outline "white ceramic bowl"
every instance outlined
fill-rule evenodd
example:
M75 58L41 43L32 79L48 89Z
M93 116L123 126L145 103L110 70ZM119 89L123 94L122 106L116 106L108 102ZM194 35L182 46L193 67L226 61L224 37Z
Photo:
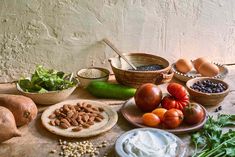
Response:
M108 69L96 67L89 67L91 68L82 69L77 72L77 77L79 80L81 86L85 88L91 83L89 82L96 81L107 81L109 79L109 75L110 73Z
M138 132L139 131L150 131L152 133L156 134L156 136L163 135L163 134L172 138L176 139L177 146L176 149L176 156L179 157L184 157L186 152L186 147L182 140L178 138L178 137L171 133L167 132L163 130L152 128L137 128L139 129L134 129L127 132L121 135L116 141L115 146L116 156L119 157L129 157L129 155L124 151L123 147L123 143L128 139ZM154 150L154 147L153 148Z
M44 93L38 93L26 92L22 90L18 83L16 85L18 91L23 95L32 99L36 104L49 105L57 103L62 101L69 97L76 88L78 83L78 82L74 77L73 81L76 85L67 89L55 91L51 91Z

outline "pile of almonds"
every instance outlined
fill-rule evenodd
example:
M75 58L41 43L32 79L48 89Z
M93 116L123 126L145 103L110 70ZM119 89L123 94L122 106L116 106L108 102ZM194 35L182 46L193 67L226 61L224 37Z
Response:
M50 116L49 114L49 119L51 119L49 123L53 126L58 126L62 129L66 129L72 126L77 126L71 130L75 132L81 131L84 128L88 128L93 125L94 125L95 122L100 122L105 118L102 116L102 112L105 110L103 108L94 106L90 104L84 102L82 103L77 103L76 105L68 104L62 105L64 106L60 108L55 110Z

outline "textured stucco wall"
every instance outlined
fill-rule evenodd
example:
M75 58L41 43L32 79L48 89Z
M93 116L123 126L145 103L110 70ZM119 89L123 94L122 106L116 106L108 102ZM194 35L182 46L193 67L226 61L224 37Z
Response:
M193 58L199 56L208 56L219 62L235 62L235 0L0 0L0 82L15 80L21 76L25 75L33 70L37 64L42 64L52 68L69 72L74 72L83 67L94 65L97 66L109 66L106 59L116 54L99 41L104 37L106 37L113 41L119 48L125 51L142 51L156 54L167 58L172 62L179 57L184 57Z

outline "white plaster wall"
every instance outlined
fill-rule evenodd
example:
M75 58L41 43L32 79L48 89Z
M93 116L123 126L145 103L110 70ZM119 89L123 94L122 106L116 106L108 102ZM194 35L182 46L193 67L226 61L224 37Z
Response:
M180 57L186 57L190 59L201 56L206 56L218 62L226 63L235 62L235 0L0 0L0 82L12 81L33 71L36 64L42 64L48 67L69 72L74 72L81 68L93 65L110 67L106 59L116 54L99 41L103 38L106 37L113 41L119 48L126 52L132 51L142 51L166 57L171 63Z

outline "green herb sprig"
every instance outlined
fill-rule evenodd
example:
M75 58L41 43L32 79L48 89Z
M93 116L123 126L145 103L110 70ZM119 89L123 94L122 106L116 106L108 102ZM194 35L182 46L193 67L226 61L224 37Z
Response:
M235 157L235 131L231 129L225 133L222 132L222 128L228 126L235 126L235 115L230 115L220 114L222 115L218 115L217 119L213 119L210 115L207 121L202 130L191 135L191 141L195 147L196 150L193 156L194 157Z

